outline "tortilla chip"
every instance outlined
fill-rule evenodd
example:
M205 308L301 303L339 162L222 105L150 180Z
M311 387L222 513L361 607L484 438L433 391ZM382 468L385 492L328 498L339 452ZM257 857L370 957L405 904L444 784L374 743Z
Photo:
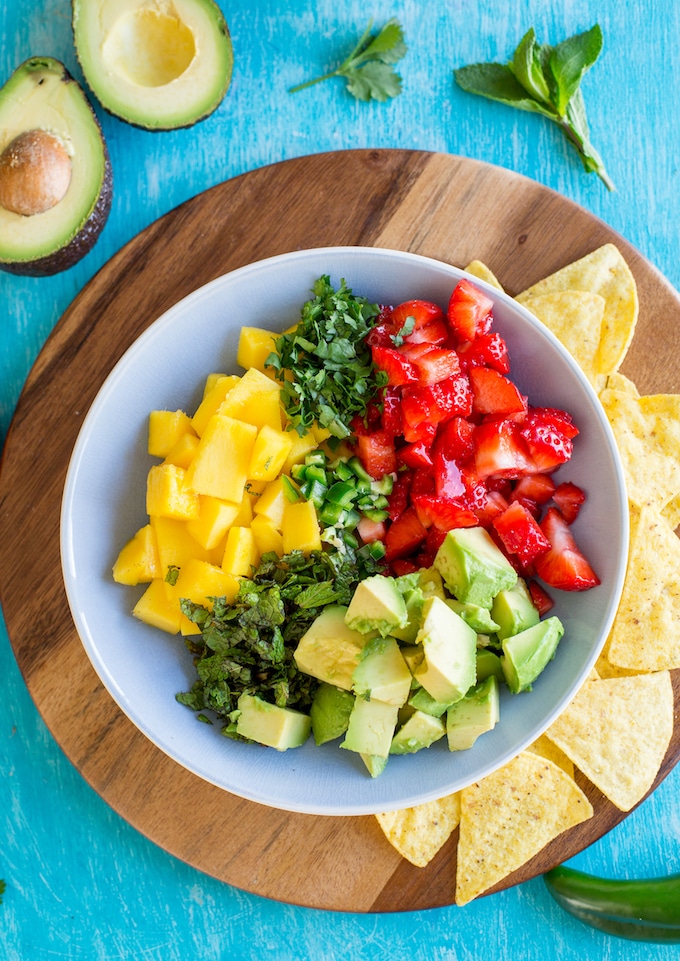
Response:
M544 734L530 744L527 750L551 761L567 773L570 777L574 777L574 766L572 761Z
M675 531L680 525L680 493L665 505L662 512L663 516L671 528Z
M621 599L606 646L606 656L613 666L639 672L650 672L680 667L680 540L661 514L652 508L631 506L629 556Z
M651 505L661 509L680 493L680 394L663 394L634 396L627 392L605 389L599 395L613 431L624 469L629 499L638 506Z
M670 673L663 671L658 673L606 679L588 682L548 730L547 735L569 756L580 771L620 810L628 811L645 796L652 786L662 763L672 735L674 702Z
M399 853L417 867L424 867L430 862L449 838L458 825L460 818L460 795L456 793L434 801L396 811L376 814L376 817L387 839Z
M599 350L603 320L606 303L603 297L596 293L576 290L567 290L525 297L523 304L534 315L553 333L574 358L593 386L599 389L601 385L601 373L599 367Z
M491 270L482 262L478 260L473 260L463 269L467 272L493 286L500 290L504 290L502 286Z
M465 905L522 866L561 833L592 816L593 809L586 796L571 778L556 764L529 751L524 751L502 768L462 791L460 829L457 858L456 904Z
M600 374L607 375L616 372L623 361L633 337L638 314L638 297L634 277L618 248L612 244L606 244L580 259L571 263L522 292L515 298L522 304L530 297L567 290L579 290L598 294L604 298L606 303L602 324L601 338L598 353L597 367Z
M606 388L631 394L632 396L639 397L639 392L634 382L619 371L608 376L606 380Z

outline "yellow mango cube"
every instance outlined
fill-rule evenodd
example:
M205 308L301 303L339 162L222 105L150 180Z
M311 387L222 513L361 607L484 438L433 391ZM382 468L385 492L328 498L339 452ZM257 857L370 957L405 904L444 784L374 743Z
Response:
M275 351L275 340L279 335L269 330L255 327L242 327L240 333L237 354L237 363L245 369L254 368L272 377L273 372L265 368L265 362L270 354Z
M211 496L235 503L240 503L247 478L250 461L257 434L257 427L223 414L217 414L211 417L206 427L193 460L186 473L186 484L199 494Z
M254 445L248 470L248 475L251 480L262 481L272 481L278 476L292 446L291 433L273 429L265 424L259 431Z
M253 518L253 504L257 499L246 490L244 490L238 513L234 521L232 526L239 527L249 527Z
M288 553L294 550L299 550L305 553L309 553L314 550L321 550L321 544L320 531L315 507L312 501L300 501L293 503L286 503L283 516L282 531L284 552Z
M172 464L161 464L152 466L147 475L146 508L148 515L163 516L176 519L188 520L198 516L199 510L199 503L198 494L185 485L186 471Z
M160 577L161 573L155 535L152 526L148 524L138 530L133 537L122 548L113 567L113 578L115 582L127 585L134 585L151 582L155 578Z
M282 410L280 402L280 391L278 385L263 373L254 368L249 368L241 378L238 384L228 394L218 410L221 415L226 415L253 425L259 429L266 425L279 432L282 427Z
M162 463L167 464L173 464L186 470L192 461L198 447L199 442L199 438L192 430L191 434L183 434L167 453Z
M204 397L191 420L192 427L198 436L202 436L212 416L217 413L229 392L234 389L241 379L236 375L224 375L217 378L214 384Z
M269 483L257 499L253 507L253 512L255 516L264 516L271 520L277 530L281 531L284 511L287 501L281 477Z
M213 603L210 598L225 597L228 603L232 603L239 589L239 582L238 578L205 561L194 558L188 561L181 569L172 590L172 602L177 604L180 615L180 631L184 634L200 633L196 624L183 614L179 605L181 599L186 599L209 609L213 609Z
M251 527L231 527L227 535L226 547L222 563L222 570L235 576L250 576L260 560L254 536Z
M208 551L200 545L194 537L188 532L186 522L164 517L150 517L150 524L155 534L160 570L160 577L164 580L169 566L182 568L188 560L195 558L208 560Z
M181 620L181 612L177 603L167 597L164 581L159 578L151 581L146 590L133 609L133 615L142 621L154 627L172 634L179 633Z
M155 410L149 415L148 436L148 453L153 456L166 457L168 453L184 434L195 435L189 416L182 410L171 411L163 410Z
M215 372L208 375L205 382L203 391L202 400L206 397L221 378L229 376L223 373L219 373Z
M289 431L292 440L291 447L282 467L283 473L289 473L292 467L296 464L303 463L307 454L317 449L319 445L314 434L310 431L306 433L301 437L294 431Z
M327 428L319 426L317 422L314 422L311 427L311 431L317 442L317 446L319 446L331 436L331 431Z
M282 535L272 520L264 515L256 515L253 519L250 528L252 532L257 550L260 556L271 551L275 552L278 556L282 556L284 552Z
M187 522L187 531L205 548L210 551L217 546L224 537L228 529L235 521L241 509L241 505L201 494L199 498L199 513L198 517Z

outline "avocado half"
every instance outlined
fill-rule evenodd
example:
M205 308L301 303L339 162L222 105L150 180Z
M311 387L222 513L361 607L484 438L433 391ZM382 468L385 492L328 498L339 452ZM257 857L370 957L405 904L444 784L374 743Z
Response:
M107 147L98 121L82 89L60 61L50 58L32 58L19 66L0 91L0 269L17 274L40 276L53 274L71 267L93 247L109 215L112 198L112 172Z
M107 111L128 123L150 130L167 130L190 126L211 114L223 100L230 83L233 65L233 50L226 22L219 7L211 0L72 0L72 18L75 47L82 70L89 87Z

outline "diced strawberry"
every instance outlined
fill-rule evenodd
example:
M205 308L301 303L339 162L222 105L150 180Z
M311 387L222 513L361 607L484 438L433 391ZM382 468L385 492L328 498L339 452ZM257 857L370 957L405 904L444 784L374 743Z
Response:
M369 434L359 435L357 439L357 447L359 456L366 470L373 478L378 479L386 474L393 473L397 468L396 452L392 435L382 429Z
M405 445L397 450L397 458L398 462L414 468L425 467L433 467L433 462L431 445L424 441L417 441L417 442Z
M428 530L426 540L426 548L434 557L443 542L446 536L446 531L441 529L433 524Z
M384 541L386 530L386 526L384 521L375 521L363 515L359 521L356 529L361 539L365 543L372 543L377 540Z
M446 379L430 386L408 386L402 390L402 409L405 425L404 436L407 441L412 442L423 437L419 433L415 437L413 432L418 430L422 424L429 424L434 427L456 415L468 416L471 411L471 395L467 378L463 376Z
M396 577L417 572L420 569L418 565L409 560L403 559L396 559L391 562L390 567L392 574Z
M412 328L411 333L401 334L404 343L413 344L425 343L434 344L442 344L446 342L448 335L443 312L439 306L431 302L422 300L410 300L402 303L393 308L391 317L394 335L399 335L406 325L411 326L410 317L412 321Z
M504 415L526 411L526 399L520 392L514 383L503 374L489 367L472 367L468 373L473 399L473 410L481 414Z
M394 521L405 511L409 503L409 496L413 474L411 471L398 472L391 494L388 497L388 512L390 520Z
M485 500L482 506L475 508L474 512L479 522L480 526L487 528L491 525L495 517L503 513L508 508L508 502L499 491L487 491Z
M430 494L420 494L412 497L412 502L418 514L419 518L425 527L435 526L441 530L446 531L456 528L478 526L478 519L475 513L460 504L453 498Z
M410 486L410 492L412 498L419 494L427 494L434 493L435 489L434 477L431 469L417 469L412 472L412 476Z
M373 346L372 351L372 358L375 365L382 370L386 372L389 386L402 386L406 384L418 382L418 370L413 363L396 349L392 347L382 346Z
M533 603L541 617L548 613L554 606L554 601L538 582L532 580L526 583Z
M385 559L389 562L405 557L414 552L417 547L426 539L427 530L418 517L415 507L410 506L388 527L384 542L386 549Z
M434 554L427 550L422 550L413 559L419 569L428 568L432 568L434 561Z
M573 451L573 441L555 428L546 425L535 423L527 423L521 429L521 433L526 443L537 472L545 472L550 473L569 460Z
M459 344L470 341L474 341L476 337L488 333L492 320L492 312L493 304L490 298L468 280L463 278L456 286L449 301L447 312L447 317L449 325Z
M541 509L537 502L530 498L526 497L516 497L512 496L511 503L520 503L534 518L538 519L541 513Z
M398 351L416 366L419 383L426 385L432 385L460 373L460 364L457 353L453 350L436 346L426 343L406 344Z
M386 431L396 437L401 435L403 431L403 421L401 409L401 398L399 388L389 386L383 388L381 401L382 411L380 421L380 426Z
M577 517L581 507L586 498L585 493L576 485L570 482L562 482L555 488L552 499L559 509L561 514L567 524L571 524Z
M413 425L404 424L403 433L404 440L409 443L423 443L431 447L437 432L437 424L430 421L424 420Z
M462 478L460 468L455 458L449 456L441 446L434 449L433 462L436 493L440 496L457 497L465 492L465 485Z
M578 428L574 425L571 415L564 411L555 408L539 407L529 407L527 411L526 421L527 425L534 425L548 427L560 432L569 439L573 439L579 432Z
M517 556L523 566L529 564L550 549L550 542L530 512L518 501L514 501L503 513L494 518L493 525L507 551Z
M462 371L467 371L472 367L490 367L503 374L509 373L510 368L507 344L498 332L490 332L477 337L474 341L463 344L458 351Z
M434 445L435 451L441 451L448 457L456 460L459 464L469 459L474 451L473 435L475 427L470 421L463 417L455 416L440 426Z
M526 443L514 421L505 420L491 420L477 426L474 433L474 443L475 447L474 462L475 470L479 478L483 479L493 475L509 478L516 478L528 473L535 473L535 466L530 456Z
M391 312L385 315L381 314L379 320L370 330L366 338L366 342L370 348L379 347L395 348L393 339L394 333L394 329L391 320Z
M566 591L576 591L585 590L600 584L599 579L578 547L569 526L556 508L551 507L547 511L540 525L551 545L549 550L537 558L535 562L536 573L548 585Z
M551 498L555 490L555 483L549 475L545 474L529 474L519 479L516 484L510 496L510 500L520 500L529 499L539 505L547 503Z

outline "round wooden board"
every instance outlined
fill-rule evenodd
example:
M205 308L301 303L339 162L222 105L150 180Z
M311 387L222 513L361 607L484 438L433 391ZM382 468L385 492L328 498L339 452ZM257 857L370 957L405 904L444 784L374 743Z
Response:
M295 249L331 245L368 245L409 250L463 267L474 258L485 261L511 295L607 241L619 245L636 278L641 306L638 330L623 369L643 393L680 390L680 362L676 348L680 303L673 289L634 248L586 211L539 184L505 170L454 156L428 152L374 149L313 155L262 168L210 189L167 214L126 245L88 284L59 321L29 376L8 435L0 479L0 582L8 632L29 690L51 733L90 785L137 830L170 853L214 877L265 897L306 906L354 912L415 910L454 903L457 832L426 869L415 868L393 851L373 817L336 818L291 814L242 800L191 775L162 753L131 724L104 689L86 657L70 616L61 576L59 538L61 496L68 464L83 418L107 374L128 347L166 309L198 287L243 264ZM494 890L531 878L575 854L625 817L585 781L580 782L596 807L593 819L561 836ZM677 726L657 784L679 759L680 730ZM676 704L680 699L680 672L675 672Z

